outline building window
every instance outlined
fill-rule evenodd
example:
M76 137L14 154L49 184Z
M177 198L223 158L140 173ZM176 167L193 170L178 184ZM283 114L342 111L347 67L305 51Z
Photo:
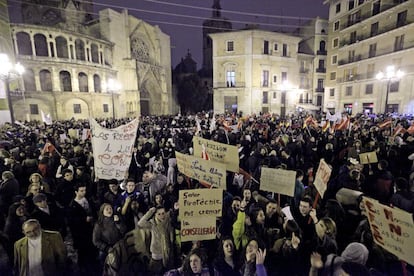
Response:
M60 36L58 37L56 37L55 41L57 53L57 57L62 58L69 58L68 48L67 41L64 37Z
M288 80L287 76L287 72L282 72L281 75L282 82L284 82Z
M81 105L79 104L73 104L73 110L75 114L80 114L81 112Z
M226 72L226 79L227 87L235 87L235 71L233 70L229 70L227 71Z
M283 50L282 55L283 57L287 57L288 55L288 45L284 43L283 46Z
M359 22L361 17L361 11L356 11L358 12L353 13L348 16L348 26L350 26Z
M277 92L273 92L273 99L276 99L277 97Z
M91 58L93 63L99 63L99 53L98 46L95 44L91 44Z
M337 48L339 44L339 38L334 38L333 41L332 47L335 48Z
M61 91L65 92L66 91L72 91L71 78L71 76L69 72L67 71L61 71L59 74L60 79L60 83Z
M368 64L367 67L367 77L369 78L373 78L375 74L375 65L373 62L372 64Z
M358 0L358 5L362 5L365 1L366 0Z
M26 69L24 74L23 75L23 80L25 91L36 91L37 89L36 90L35 78L33 70L29 69Z
M348 3L348 10L352 10L355 6L355 4L354 0L350 0Z
M103 104L103 111L104 113L108 113L109 111L109 105L107 104Z
M278 44L276 43L274 43L273 51L274 49L274 51L278 51Z
M371 24L371 28L370 33L371 36L376 36L378 34L379 26L379 22L374 22L376 23Z
M324 88L324 79L318 79L317 82L317 89L319 90L323 90Z
M356 42L357 40L357 35L356 31L354 31L350 33L350 44L352 44Z
M86 74L82 72L78 74L79 91L82 92L88 92L88 78Z
M394 50L395 51L403 50L404 44L404 35L400 35L400 36L395 37Z
M41 70L39 73L40 83L42 92L43 91L52 91L52 79L51 74L49 70Z
M373 84L366 84L365 90L365 94L373 94Z
M48 43L47 45L46 37L42 34L37 34L34 36L35 48L36 56L48 56Z
M390 83L389 92L398 92L399 90L399 81L394 81Z
M101 83L100 76L96 74L95 73L93 77L94 83L94 90L96 93L101 92L102 92L101 87Z
M371 58L376 56L376 52L377 46L376 48L377 44L375 42L374 44L370 44L369 47L369 52L368 57Z
M264 104L268 104L268 92L267 91L263 91L263 96L262 103Z
M16 35L17 44L18 52L19 55L31 55L33 54L31 44L31 39L29 34L24 32L18 32Z
M335 80L336 78L336 72L331 72L330 75L330 80Z
M355 50L352 50L348 51L348 62L354 62L355 60Z
M336 6L336 13L339 13L341 10L341 3L338 3Z
M335 95L335 88L330 88L329 92L329 96L332 97L336 96Z
M372 16L373 16L380 13L380 11L381 5L380 0L379 0L375 2L374 1L372 8Z
M345 96L352 96L352 86L348 86L346 87Z
M262 73L262 87L268 87L269 85L269 71L267 70L263 70Z
M404 11L399 13L398 12L397 18L396 27L400 27L405 25L406 24L407 14L407 10Z
M333 30L336 31L338 31L340 26L340 21L336 21L333 26Z
M30 106L30 114L34 115L38 115L39 113L39 109L37 104L32 104L28 105Z
M234 41L227 41L227 51L230 52L234 51Z
M263 45L264 49L263 54L268 55L269 53L269 41L265 40Z
M277 75L273 75L273 83L276 83L277 81Z
M337 64L337 55L333 55L332 58L332 62L333 66L335 64Z
M75 41L75 49L76 59L79 60L85 60L85 48L83 40L77 39Z

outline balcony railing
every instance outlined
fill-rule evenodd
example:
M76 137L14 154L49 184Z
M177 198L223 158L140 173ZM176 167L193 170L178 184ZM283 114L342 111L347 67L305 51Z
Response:
M378 13L372 14L372 12L373 11L369 10L370 11L360 15L359 17L355 19L350 21L346 20L343 25L342 23L341 25L341 29L339 30L343 30L354 25L363 21L374 16L397 6L403 3L409 1L407 0L395 0L394 3L391 3L387 5L382 4L380 9Z
M359 35L354 39L351 40L350 38L341 40L339 46L340 48L346 46L351 45L355 43L360 42L366 39L388 32L392 30L401 28L410 24L414 23L414 20L407 20L403 22L394 22L394 23L383 26L377 32L373 34L369 33L361 35Z
M315 92L324 93L325 92L325 88L323 87L317 87L315 90Z
M316 68L316 72L319 73L326 73L326 68Z
M305 68L300 68L299 71L299 73L301 73L305 74L309 72L309 69Z
M299 89L304 89L305 90L310 89L310 85L308 84L300 84L299 87Z
M217 82L213 84L214 88L240 88L245 87L245 82L233 82L235 83L227 82Z
M309 100L303 99L299 99L299 104L312 104L312 99L307 99Z
M317 55L327 55L327 51L325 50L318 50L317 53Z

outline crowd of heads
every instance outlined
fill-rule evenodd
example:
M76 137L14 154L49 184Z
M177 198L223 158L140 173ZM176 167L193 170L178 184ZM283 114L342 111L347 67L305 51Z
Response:
M129 231L144 231L138 242L147 243L148 266L137 270L160 275L166 272L202 274L227 271L234 273L260 273L263 266L269 275L305 274L313 270L323 270L329 261L337 268L345 271L360 268L353 263L361 264L381 273L397 272L397 258L374 243L361 202L362 196L367 196L412 213L414 209L413 136L407 131L394 133L398 127L408 128L412 123L412 117L392 116L392 124L383 129L380 125L387 117L360 115L353 118L351 126L344 130L330 130L304 125L306 116L292 116L284 119L269 115L255 115L242 117L237 115L217 116L203 113L191 116L149 116L141 118L127 177L123 181L97 179L94 174L94 164L91 140L87 137L70 137L67 129L76 129L78 133L90 128L88 121L62 121L49 125L33 122L22 125L4 125L0 132L1 147L0 224L7 242L2 245L13 260L12 244L24 236L38 235L41 229L59 231L64 238L71 237L81 260L78 268L85 272L107 268L107 255L115 254L112 248L123 241ZM194 135L238 147L240 173L227 172L226 185L223 197L223 216L217 219L217 239L208 241L180 242L179 190L204 188L203 184L182 174L176 166L175 153L193 154L192 139ZM295 195L291 197L260 190L260 174L263 167L296 171ZM333 169L325 196L320 200L313 182L319 163L322 158ZM368 249L362 260L347 259L350 245ZM362 165L360 153L375 152L379 162ZM127 119L117 120L98 120L103 126L114 128L125 123ZM96 266L87 266L96 260Z

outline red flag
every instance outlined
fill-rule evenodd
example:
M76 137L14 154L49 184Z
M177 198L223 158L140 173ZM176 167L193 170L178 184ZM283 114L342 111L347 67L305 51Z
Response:
M414 123L412 123L412 124L407 130L407 131L410 135L414 134Z
M408 131L400 125L399 125L394 129L393 136L394 137L401 133L402 134L403 134Z
M322 131L325 132L331 127L330 122L328 119L322 127Z
M349 127L350 121L349 117L347 115L346 118L342 118L342 121L338 124L336 126L336 130L345 130Z

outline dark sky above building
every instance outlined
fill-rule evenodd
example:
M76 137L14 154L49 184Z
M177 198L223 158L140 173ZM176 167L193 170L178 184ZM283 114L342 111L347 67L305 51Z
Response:
M198 70L202 65L202 24L204 20L210 18L212 15L213 0L119 0L115 1L111 0L94 0L95 5L95 9L99 9L109 7L119 10L122 6L129 9L129 13L154 25L158 25L164 33L170 35L172 51L171 50L172 64L174 67L185 57L189 48L194 60L197 62ZM319 17L328 19L328 5L323 4L324 0L221 0L222 16L230 20L233 25L233 29L239 29L243 28L248 24L259 24L262 29L277 31L291 31L296 27L312 18Z

